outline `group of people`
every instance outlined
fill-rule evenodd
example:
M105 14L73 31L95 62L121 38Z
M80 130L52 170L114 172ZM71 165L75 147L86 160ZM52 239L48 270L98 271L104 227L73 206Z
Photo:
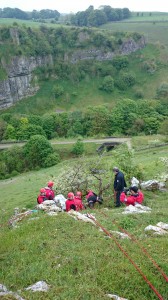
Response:
M143 202L144 198L144 197L143 193L139 190L137 186L132 186L129 188L128 189L126 188L127 186L124 175L119 169L118 167L114 167L113 170L115 176L114 177L114 193L115 203L115 207L120 207L122 202L123 203L127 205L125 206L132 205L134 206L137 203L141 204Z
M124 175L119 169L118 167L114 167L113 169L114 175L114 189L115 207L120 207L123 202L126 206L130 205L134 205L133 206L137 203L141 204L143 202L144 198L144 197L143 193L139 190L137 186L131 186L131 187L127 189L126 187L126 183ZM67 196L67 199L65 199L65 209L67 212L72 209L77 211L82 210L86 208L82 200L82 191L78 191L74 194L73 192L69 192ZM55 196L55 193L53 189L54 182L53 181L49 181L46 187L40 189L40 193L37 198L38 205L39 204L40 204L47 200L54 200ZM97 203L102 204L104 200L91 190L88 190L86 194L87 205L90 209L94 208L96 202Z
M53 200L55 196L55 193L53 189L54 182L52 181L50 181L48 182L46 187L40 189L40 193L37 198L37 203L40 204L44 202L46 200Z
M66 211L68 211L72 209L77 211L85 209L86 207L82 201L82 192L80 191L78 191L74 194L73 192L69 192L67 196L67 199L65 199L65 207ZM55 193L53 189L54 182L50 181L49 181L46 187L40 189L40 193L37 198L37 203L40 204L47 200L54 200L55 196ZM93 208L96 202L97 202L100 204L101 204L103 200L102 198L97 196L92 190L88 190L86 194L86 198L88 207Z

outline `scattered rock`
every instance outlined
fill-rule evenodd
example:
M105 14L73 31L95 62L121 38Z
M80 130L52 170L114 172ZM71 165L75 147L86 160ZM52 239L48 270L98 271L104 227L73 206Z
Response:
M121 239L130 239L130 238L127 234L119 232L120 231L110 231L111 233L116 235Z
M120 297L116 295L108 294L106 294L106 296L114 300L128 300L128 299Z
M125 211L121 213L123 214L127 214L140 213L147 213L151 212L151 208L147 207L148 206L144 206L140 204L135 204L135 206L131 205L127 206L124 210Z
M0 296L3 296L12 295L15 299L20 300L25 300L23 298L16 293L15 293L11 291L7 291L9 290L4 285L0 284Z
M164 186L165 188L165 183L157 181L158 180L148 180L150 181L142 182L141 184L141 188L145 190L150 190L150 191L163 189Z
M154 234L157 235L163 235L168 233L168 231L165 230L168 230L168 224L160 222L155 226L151 225L150 225L145 228L145 231L154 231Z
M30 290L34 292L40 291L41 292L47 292L50 286L44 281L39 281L33 285L32 285L24 289L26 290Z

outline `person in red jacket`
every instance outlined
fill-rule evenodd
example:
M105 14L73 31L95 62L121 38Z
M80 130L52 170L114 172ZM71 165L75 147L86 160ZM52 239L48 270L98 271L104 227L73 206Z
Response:
M76 204L76 209L77 211L85 209L84 204L82 202L82 193L79 191L77 191L75 197L74 198L75 206Z
M40 204L44 202L46 200L47 200L45 188L41 188L40 190L40 194L38 195L37 200L38 204Z
M120 196L120 201L126 204L126 206L130 205L134 205L133 206L137 203L142 204L142 203L144 199L144 194L139 190L137 186L134 186L129 188L130 194L128 197L125 192L122 192Z
M45 187L46 193L46 198L49 200L53 200L55 196L55 193L53 189L54 182L50 181L49 181L47 185L47 187Z
M68 212L69 211L72 209L76 211L76 207L74 199L74 194L71 192L69 192L67 196L67 199L65 203L66 207L66 211Z
M103 202L103 198L99 196L91 190L88 190L86 196L86 197L88 204L89 208L94 208L94 204L97 202L100 204L104 203Z

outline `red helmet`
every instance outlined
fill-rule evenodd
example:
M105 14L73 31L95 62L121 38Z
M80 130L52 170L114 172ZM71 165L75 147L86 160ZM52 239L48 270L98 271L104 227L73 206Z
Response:
M74 197L74 193L70 192L69 192L67 196L68 196L68 199L73 199Z
M82 192L78 191L76 192L76 196L81 198L82 196Z
M49 181L47 185L49 186L47 187L51 187L55 184L53 183L55 182Z
M40 193L45 193L46 192L45 188L41 188L40 191Z

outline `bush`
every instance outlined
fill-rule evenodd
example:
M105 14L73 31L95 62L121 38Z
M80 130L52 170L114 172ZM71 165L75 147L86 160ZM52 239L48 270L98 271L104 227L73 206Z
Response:
M102 85L101 84L100 89L105 91L109 93L113 92L114 88L114 82L113 78L109 75L104 77Z
M16 177L14 176L20 175L18 174L20 173L15 170L13 170L11 174L11 177Z
M78 156L83 154L84 152L84 145L82 141L78 140L74 145L72 151L72 153Z
M138 99L143 99L144 98L144 94L142 90L138 89L135 91L135 97Z
M30 138L30 139L25 145L23 150L24 152L27 165L28 168L32 169L38 166L40 167L44 167L46 158L48 157L48 155L53 153L53 149L51 145L47 139L43 136L39 135L35 135Z
M60 85L56 85L52 88L54 89L52 90L55 97L55 98L61 96L64 92L64 88Z
M157 66L155 62L153 61L145 61L142 66L142 69L148 73L150 74L154 74L157 69Z
M125 56L116 56L115 58L114 56L112 63L114 67L118 70L120 70L128 67L129 62L127 57Z
M135 84L136 80L136 78L134 74L132 73L127 73L129 72L120 74L119 80L118 78L115 82L115 85L121 90L125 90L129 87L133 86Z
M44 162L43 166L47 168L48 167L50 167L59 163L60 161L60 157L58 153L52 153L48 155Z
M159 87L156 92L156 96L158 99L163 98L167 98L168 96L168 83L167 82L163 82L165 83L162 83Z

